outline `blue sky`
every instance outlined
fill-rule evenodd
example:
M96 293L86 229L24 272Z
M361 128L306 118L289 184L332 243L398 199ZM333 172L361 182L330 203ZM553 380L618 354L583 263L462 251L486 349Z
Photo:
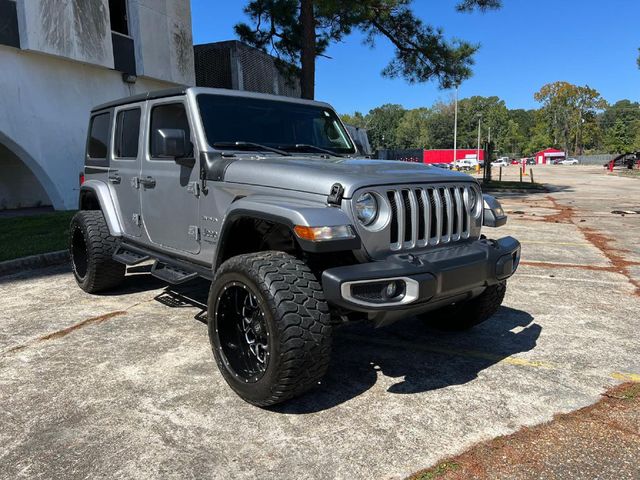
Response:
M503 10L482 14L459 14L454 11L455 0L413 0L414 12L427 23L442 27L447 38L455 37L482 44L475 58L474 76L461 85L460 97L497 95L505 100L509 108L537 108L533 95L544 83L562 80L595 88L611 103L625 97L638 102L640 95L640 72L635 63L640 45L640 0L503 0ZM435 83L410 85L401 79L384 79L380 73L394 53L387 39L380 38L374 51L363 45L360 34L353 34L342 43L333 45L327 53L332 59L320 58L317 63L316 98L331 103L340 112L366 111L385 103L397 103L409 108L432 105L435 100L450 98L451 92L439 90ZM243 0L192 0L194 44L235 38L233 27L237 22L245 19L242 9L247 2Z

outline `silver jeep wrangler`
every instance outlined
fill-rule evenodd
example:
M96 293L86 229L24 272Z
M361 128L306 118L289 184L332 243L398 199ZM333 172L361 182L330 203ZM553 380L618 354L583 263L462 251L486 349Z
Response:
M498 227L507 219L495 198L483 195L477 182L469 176L421 164L364 159L333 109L325 103L226 90L181 88L136 96L97 106L91 113L83 182L79 202L80 210L71 222L70 248L73 272L80 287L89 294L114 288L125 277L126 267L152 261L151 274L173 285L201 277L212 281L208 299L208 331L214 357L225 380L242 399L259 406L273 405L305 392L320 381L329 363L333 327L347 321L366 319L380 326L414 315L445 329L466 329L488 319L497 311L505 294L506 280L517 269L521 244L511 236L492 241L481 235L481 226Z

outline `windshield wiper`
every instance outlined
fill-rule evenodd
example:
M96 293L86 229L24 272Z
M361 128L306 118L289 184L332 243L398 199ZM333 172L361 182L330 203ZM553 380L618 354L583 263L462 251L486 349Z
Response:
M309 144L294 144L296 145L278 146L284 150L294 149L299 150L308 149L327 154L332 156L339 157L344 157L344 155L335 152L324 148Z
M233 142L217 142L212 145L215 148L231 148L235 147L244 148L249 148L255 150L262 150L271 152L279 154L285 156L291 156L290 153L283 150L277 148L271 147L257 143L241 141L237 141Z

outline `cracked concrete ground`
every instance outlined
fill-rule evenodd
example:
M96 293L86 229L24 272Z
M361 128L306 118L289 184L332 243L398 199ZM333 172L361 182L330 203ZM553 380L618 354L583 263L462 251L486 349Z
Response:
M169 307L153 299L165 291L164 285L140 271L130 276L122 288L110 295L93 296L81 292L65 266L0 278L0 478L185 478L401 478L466 450L475 443L550 420L554 414L570 412L594 403L603 391L623 381L640 381L640 345L636 339L640 308L640 215L613 215L610 211L640 209L640 180L607 175L598 167L556 167L537 168L535 179L555 186L551 193L501 195L506 211L525 212L511 215L508 225L496 231L494 236L512 234L523 242L523 264L510 283L505 304L495 317L474 330L460 334L436 332L411 319L377 331L364 324L348 325L337 332L331 368L323 384L303 397L271 410L261 410L244 403L230 391L215 367L203 322L193 318L201 311L192 305ZM207 284L197 283L179 291L197 301L205 297ZM600 478L621 478L606 471Z

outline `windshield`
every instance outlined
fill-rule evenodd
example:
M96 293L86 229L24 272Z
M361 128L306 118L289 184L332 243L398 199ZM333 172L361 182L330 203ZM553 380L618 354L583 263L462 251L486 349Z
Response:
M333 111L320 106L301 104L291 102L242 97L207 94L199 94L197 100L204 129L209 145L227 149L236 149L233 145L217 146L238 142L257 144L288 151L318 153L316 149L324 149L339 154L355 153L355 149L344 128Z

